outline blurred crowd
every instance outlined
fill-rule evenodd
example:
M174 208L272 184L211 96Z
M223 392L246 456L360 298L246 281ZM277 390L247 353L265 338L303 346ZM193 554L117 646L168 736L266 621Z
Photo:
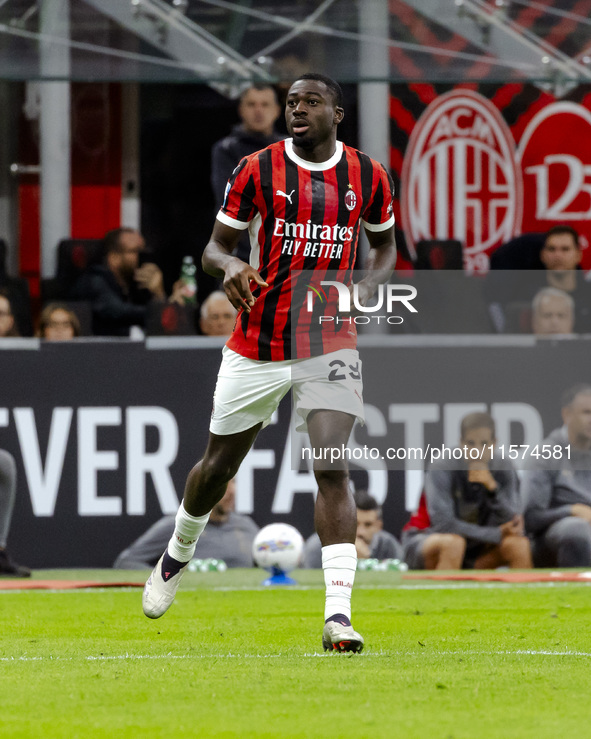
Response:
M63 276L46 281L49 285L45 290L42 282L42 304L37 316L32 311L27 289L23 292L22 281L0 285L0 337L37 336L47 340L62 341L82 336L137 336L138 332L150 335L202 335L226 336L231 333L236 314L219 285L208 294L187 293L182 275L166 292L162 271L140 232L130 228L118 228L92 243L65 241L62 260L80 260L80 252L84 255L84 268L71 266L69 272L62 266ZM500 248L502 260L491 259L491 270L485 275L470 275L461 270L433 269L419 262L412 272L395 273L393 281L417 287L417 313L404 315L402 323L387 325L390 332L413 334L529 334L538 337L566 337L591 333L591 282L580 266L583 254L577 232L569 226L557 225L546 234L534 234L519 238ZM533 252L527 269L519 269L525 239ZM431 241L429 248L455 248L454 243L435 247Z
M550 460L534 460L522 474L484 454L476 463L469 456L428 468L420 504L403 530L400 542L384 525L381 507L367 489L355 492L358 520L356 545L359 558L404 559L411 568L437 569L550 566L591 567L591 386L581 385L567 391L561 407L564 424L545 440L552 449L572 450L575 460L555 456ZM179 279L166 288L156 245L147 244L138 229L121 227L93 240L65 240L58 245L56 277L41 283L41 304L33 311L25 280L7 277L4 265L0 271L0 340L34 335L45 341L69 341L88 336L115 337L176 334L228 337L238 316L219 284L206 294L195 290L178 264ZM525 234L498 248L491 258L490 272L483 276L462 271L462 245L454 241L417 243L413 271L395 275L394 279L418 287L418 312L388 330L401 333L529 334L541 338L565 338L591 333L591 282L581 267L583 252L578 233L569 225L557 225L545 234ZM222 203L227 180L239 159L281 138L274 125L281 112L274 88L258 84L242 93L238 110L241 122L212 148L212 186L217 208ZM232 567L252 564L251 545L258 528L250 518L234 512L234 482L210 519L210 533L202 538L200 556L225 558ZM0 450L0 574L27 576L30 570L12 561L5 550L16 490L16 473L13 457ZM173 517L164 517L120 554L115 567L152 567L175 525ZM479 450L495 447L495 423L487 413L468 414L462 421L460 447ZM305 543L304 566L320 567L320 541L315 534ZM248 260L249 245L246 236L238 248L238 256Z

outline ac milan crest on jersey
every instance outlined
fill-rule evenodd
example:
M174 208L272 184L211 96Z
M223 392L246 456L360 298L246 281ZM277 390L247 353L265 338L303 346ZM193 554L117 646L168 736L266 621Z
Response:
M276 143L242 160L229 180L230 188L217 219L233 228L249 230L252 251L250 261L268 284L267 288L258 287L252 292L257 300L250 313L241 312L227 346L244 356L261 360L283 360L355 346L355 334L343 326L326 328L322 346L314 350L309 342L297 340L292 346L292 328L306 332L306 322L297 319L305 307L299 296L306 292L296 290L295 275L317 270L322 274L329 270L343 274L346 282L351 280L361 222L372 231L384 230L393 225L392 207L393 191L392 180L383 167L366 155L339 142L334 155L326 162L312 163L298 157L290 139Z
M351 211L355 209L357 202L357 198L354 191L350 188L345 195L345 204L348 210Z

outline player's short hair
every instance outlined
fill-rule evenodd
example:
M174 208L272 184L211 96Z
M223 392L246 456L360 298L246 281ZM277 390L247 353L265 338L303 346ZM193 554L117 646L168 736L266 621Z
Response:
M561 289L552 287L545 287L538 291L534 297L532 303L532 310L535 315L540 308L542 301L546 298L552 297L559 298L565 301L569 307L572 314L574 314L575 307L575 303L571 295Z
M461 422L461 438L464 439L469 431L478 428L486 428L491 429L492 437L496 439L496 432L495 423L491 415L486 412L475 412L466 415Z
M382 520L382 508L371 494L369 494L367 490L361 489L356 491L353 496L357 510L368 511L376 511L378 518Z
M120 238L123 233L133 233L137 230L129 227L119 227L121 228L114 229L106 233L103 239L103 253L105 257L110 253L117 253L121 252L122 248L120 241Z
M305 73L298 77L296 81L303 80L309 80L322 82L328 88L332 95L335 107L343 107L343 94L342 89L338 83L333 79L325 75L318 73Z
M557 224L548 230L548 231L545 235L544 247L548 238L554 235L559 234L567 234L571 235L577 248L580 248L579 241L579 235L575 228L566 224Z
M578 383L567 389L563 394L561 400L561 408L569 407L579 395L591 395L591 385L584 383Z
M240 93L239 102L242 103L244 98L249 91L253 90L260 91L271 90L273 94L276 103L278 103L278 99L277 90L271 85L267 83L258 82L250 85Z

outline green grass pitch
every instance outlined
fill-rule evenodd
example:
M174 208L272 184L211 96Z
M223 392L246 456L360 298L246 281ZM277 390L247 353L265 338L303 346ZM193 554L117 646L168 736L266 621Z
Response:
M570 736L574 739L591 735L591 700L589 690L591 659L591 614L588 584L528 585L403 582L397 573L358 572L353 599L354 625L366 638L366 649L362 655L324 654L321 647L323 584L321 571L296 572L297 588L263 589L261 571L236 571L187 575L171 610L156 622L143 617L140 590L131 588L71 591L0 591L0 669L1 681L0 736L4 738L189 737L385 737L463 739ZM35 572L38 578L104 579L142 581L147 572Z

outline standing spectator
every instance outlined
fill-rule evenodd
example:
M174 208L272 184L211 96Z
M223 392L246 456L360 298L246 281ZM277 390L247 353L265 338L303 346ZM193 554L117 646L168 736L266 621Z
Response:
M17 337L20 335L16 327L11 301L6 291L0 289L0 338L5 337Z
M223 291L213 291L206 299L201 306L200 315L200 327L202 334L209 336L224 336L229 337L233 330L236 319L237 313L236 309L232 305Z
M145 326L148 303L152 300L166 300L162 272L155 263L146 263L140 266L140 255L145 249L144 239L138 231L128 228L119 228L107 233L104 239L104 264L91 266L77 281L72 289L71 296L73 300L88 300L92 302L93 322L93 334L101 336L128 336L131 326Z
M230 134L216 142L212 149L212 168L211 181L217 211L221 207L227 182L233 171L242 158L284 138L274 130L274 125L281 112L275 89L270 85L256 84L244 91L240 97L238 108L241 123L234 126Z
M51 341L67 341L79 336L81 332L80 323L75 313L69 309L67 305L62 303L48 303L41 312L39 328L39 337Z
M523 492L526 505L525 518L526 530L534 536L534 558L537 566L582 567L591 567L591 385L580 384L568 390L563 397L562 408L563 427L554 430L544 441L542 449L548 445L552 453L549 459L540 458L534 461L533 469L526 471L523 482Z
M243 158L284 138L274 130L274 125L281 112L275 89L271 85L255 84L244 91L240 97L238 112L242 122L234 126L230 134L215 143L212 149L211 182L214 195L216 213L222 205L227 183L234 169ZM243 261L248 261L250 250L248 236L244 235L237 248L237 254Z
M235 512L235 479L228 483L225 495L213 508L208 524L200 538L194 554L196 558L212 558L221 559L230 567L249 567L253 566L252 553L252 545L259 529L250 517ZM159 520L119 555L114 564L115 569L148 569L154 566L173 533L175 525L175 515L169 515Z
M10 557L6 548L7 539L11 523L16 493L16 463L11 454L4 450L0 450L0 576L30 577L31 573L30 569L14 562Z
M450 458L434 463L427 473L425 487L427 508L432 531L427 534L423 531L412 547L407 543L405 557L410 569L421 569L427 566L431 534L452 534L464 540L464 546L458 549L462 556L458 564L479 569L489 569L504 565L519 568L528 568L532 566L529 542L524 532L517 476L509 462L493 456L496 442L494 421L488 413L472 413L464 417L461 423L461 436L460 447L463 451L461 460Z
M362 559L372 558L381 560L386 559L402 559L402 548L395 536L388 532L383 530L383 520L382 509L374 497L365 490L359 490L354 495L357 517L357 527L355 544L358 558ZM304 568L322 568L322 549L320 539L316 532L306 540L304 550Z

